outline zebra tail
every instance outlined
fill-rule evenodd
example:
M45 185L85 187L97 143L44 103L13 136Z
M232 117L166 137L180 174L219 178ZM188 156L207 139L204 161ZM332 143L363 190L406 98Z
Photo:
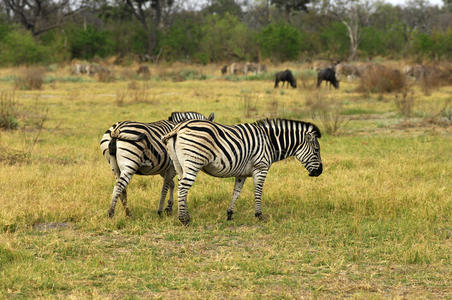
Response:
M169 139L171 139L173 137L177 136L178 130L178 128L176 128L167 134L162 138L162 142L166 145L167 145Z
M108 148L110 156L114 156L114 157L116 156L117 146L117 138L112 137L112 138L109 143L108 146Z

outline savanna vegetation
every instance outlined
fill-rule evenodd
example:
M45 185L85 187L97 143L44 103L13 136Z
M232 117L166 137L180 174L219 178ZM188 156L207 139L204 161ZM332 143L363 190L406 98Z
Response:
M26 64L51 64L67 62L73 59L90 60L115 56L115 63L129 65L139 57L143 61L178 61L201 64L240 61L256 61L269 60L273 62L290 61L305 62L314 58L339 60L370 59L380 56L393 59L408 58L421 62L425 60L437 61L452 58L452 17L450 0L444 0L442 7L434 6L424 0L416 0L400 6L378 1L344 0L339 1L299 0L292 1L270 0L243 1L233 0L214 0L202 2L196 1L164 0L98 0L76 1L35 0L31 1L6 0L0 3L0 65L7 66Z
M213 0L200 4L196 1L149 0L103 1L5 0L0 2L0 209L0 298L336 298L351 297L360 299L403 298L449 299L452 294L452 96L452 24L450 0L439 7L420 0L397 6L381 2L353 1L251 1ZM100 153L99 140L106 129L119 120L150 122L167 118L172 111L215 112L215 122L230 124L277 117L315 122L323 132L320 141L324 170L322 176L312 179L295 158L274 164L269 173L263 191L263 222L255 219L252 179L245 184L235 209L234 220L225 221L235 179L217 179L201 173L189 193L188 202L192 223L183 227L175 215L159 217L156 212L162 181L161 177L134 176L127 190L132 217L126 217L119 203L113 220L107 217L114 180L110 167ZM342 60L339 89L316 87L316 68ZM230 72L222 76L219 69L226 64L248 61L267 64L267 71L255 75ZM274 73L289 68L297 80L297 88L273 88ZM360 68L360 74L347 75L343 70Z
M334 297L377 298L449 298L452 293L452 213L452 130L451 84L429 85L410 80L389 91L372 86L372 80L341 81L339 89L315 88L316 74L303 64L270 65L268 74L290 67L297 79L299 87L273 89L272 75L220 77L218 65L159 64L150 66L150 76L145 79L135 74L135 67L114 67L114 80L105 81L87 75L73 76L68 68L5 68L0 70L0 298L174 298L329 298ZM99 148L99 139L109 126L118 120L136 120L146 122L167 118L171 112L193 110L206 114L215 112L217 122L230 124L270 117L277 117L312 121L321 127L323 135L320 141L325 173L312 179L297 160L292 159L274 164L264 186L263 211L268 219L261 221L255 219L252 181L247 182L237 203L234 221L226 221L226 211L231 197L234 179L217 179L201 173L189 194L188 202L192 223L186 227L182 226L175 215L159 217L156 213L162 178L134 176L128 190L131 218L126 217L120 203L113 219L107 217L114 177ZM384 62L393 68L401 67L399 62Z

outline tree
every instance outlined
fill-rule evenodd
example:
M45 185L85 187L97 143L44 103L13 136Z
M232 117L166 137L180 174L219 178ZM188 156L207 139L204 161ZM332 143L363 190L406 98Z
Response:
M141 24L146 34L147 42L147 50L149 56L154 57L155 51L158 44L158 28L162 19L163 6L172 6L174 0L126 0L126 4L136 18ZM158 57L154 59L158 59Z
M312 1L310 0L270 0L272 5L274 5L280 10L284 11L286 19L288 22L290 19L290 14L295 11L306 11L308 10L307 5Z
M284 61L297 59L300 53L303 42L303 37L299 31L291 25L285 24L270 24L262 29L259 33L257 38L262 54L266 57L273 58L279 61Z
M344 24L347 29L348 35L350 42L350 49L349 60L353 60L357 57L357 52L361 37L362 27L368 24L370 15L371 15L374 6L366 0L324 0L321 9L326 13L332 16Z
M254 48L253 32L249 31L245 24L239 21L237 17L227 13L223 16L213 15L208 16L201 29L202 38L200 44L200 50L203 56L206 56L205 60L213 62L228 60L242 60L247 59L254 60L257 54Z
M31 32L34 37L38 37L43 33L62 26L68 18L74 15L82 10L84 5L83 2L67 0L4 0L4 4L8 10L9 10L13 13L13 17L27 29Z
M234 1L236 0L210 0L208 5L205 9L206 12L210 14L217 14L223 16L227 13L234 16L241 17L242 13L242 10L239 4Z

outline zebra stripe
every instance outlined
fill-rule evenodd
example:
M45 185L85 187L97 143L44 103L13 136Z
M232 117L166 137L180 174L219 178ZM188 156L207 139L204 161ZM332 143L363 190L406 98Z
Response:
M163 120L151 123L145 123L129 121L117 122L105 132L100 141L100 147L103 155L109 163L117 180L113 190L111 206L108 212L109 217L113 217L115 210L116 203L119 197L125 209L127 217L131 214L127 204L127 194L126 189L131 179L134 174L143 175L161 175L164 181L162 186L159 204L158 213L161 214L164 202L169 189L170 193L166 210L168 214L172 211L174 184L173 179L176 174L173 166L166 150L165 146L162 142L162 137L169 132L180 122L192 119L206 119L204 115L194 112L173 112L168 120ZM208 119L213 120L213 112Z
M308 171L310 176L319 176L323 171L318 140L321 136L320 130L313 124L306 122L282 119L264 119L256 122L229 126L202 120L192 120L179 124L168 134L163 139L179 178L178 193L179 218L183 224L188 224L190 219L187 209L186 198L188 191L196 179L197 173L201 170L210 175L217 177L235 177L235 184L231 203L227 212L228 220L232 219L234 206L247 177L253 177L255 202L255 213L256 217L262 218L261 201L263 185L269 169L274 162L293 156L297 158Z
M177 124L188 120L195 119L201 119L200 114L196 112L173 112L169 118L167 120ZM214 114L213 112L208 116L207 120L213 121L214 119ZM202 119L205 119L206 119L205 117L201 115L203 117Z

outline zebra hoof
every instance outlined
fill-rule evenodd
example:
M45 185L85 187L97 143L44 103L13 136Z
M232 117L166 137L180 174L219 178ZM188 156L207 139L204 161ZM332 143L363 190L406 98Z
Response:
M255 212L255 216L258 220L262 221L266 219L262 213L263 212L257 212L256 214Z
M190 220L190 218L188 214L187 215L181 216L179 216L179 219L181 223L185 226L187 226L189 224Z
M113 208L112 210L111 207L108 211L108 216L109 218L113 218L115 212Z
M165 209L165 213L168 215L172 215L172 211L173 211L171 207L166 207Z
M232 210L228 210L227 213L227 220L229 221L233 219L232 215L233 217L233 211Z
M162 211L160 210L158 210L157 213L161 218L162 215Z
M127 208L125 212L125 213L127 217L131 217L131 214L129 209Z

